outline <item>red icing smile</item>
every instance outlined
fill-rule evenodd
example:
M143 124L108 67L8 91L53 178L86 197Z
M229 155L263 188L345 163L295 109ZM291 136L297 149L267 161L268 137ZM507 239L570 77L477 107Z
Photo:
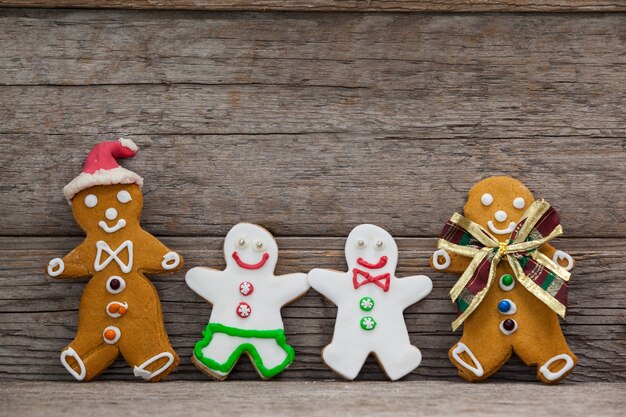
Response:
M357 260L357 263L362 266L369 269L378 269L384 267L386 264L388 259L386 256L382 256L377 263L373 264L369 263L362 258L360 256Z
M234 251L232 255L233 258L236 262L238 266L245 269L254 270L259 269L265 265L270 256L268 253L264 253L262 257L262 260L255 264L250 264L245 262L241 259L236 251Z

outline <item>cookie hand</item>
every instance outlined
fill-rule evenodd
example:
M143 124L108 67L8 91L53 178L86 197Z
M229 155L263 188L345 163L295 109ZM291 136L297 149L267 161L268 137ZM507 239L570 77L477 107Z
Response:
M567 266L563 267L568 271L569 271L573 268L574 264L574 260L573 259L569 254L565 252L560 250L556 250L554 254L552 259L555 264L560 265L559 262L560 259L564 259L568 262Z
M163 260L161 264L164 270L170 270L176 268L180 263L180 257L177 253L173 252L169 252L163 256Z
M48 275L52 277L56 277L60 275L64 272L65 268L65 264L61 258L55 258L51 260L50 260L48 265L47 267L47 271Z
M451 265L451 259L448 253L443 249L439 249L433 253L433 259L432 257L433 266L438 270L443 270L447 268ZM444 257L444 262L442 263L438 262L440 257Z

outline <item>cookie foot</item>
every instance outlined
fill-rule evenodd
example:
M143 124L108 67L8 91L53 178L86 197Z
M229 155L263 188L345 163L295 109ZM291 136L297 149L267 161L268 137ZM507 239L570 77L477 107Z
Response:
M475 375L475 377L480 378L484 376L484 371L482 366L473 353L463 342L459 342L455 348L451 352L452 356L458 364ZM465 353L469 356L473 363L473 365L469 364L460 357L461 353Z
M85 379L86 373L86 368L82 360L73 348L69 347L64 351L61 354L60 358L61 362L66 369L76 380L81 381ZM80 373L75 370L67 361L66 359L68 356L74 358L78 365L80 369Z
M561 354L553 357L546 362L540 367L539 371L543 376L548 383L556 382L568 374L574 367L575 363L571 356L567 354ZM549 369L551 365L558 361L564 361L563 365L558 371L554 372Z
M159 354L154 356L146 361L142 364L133 368L133 372L136 377L140 377L146 380L150 380L156 377L162 373L170 367L174 362L174 356L169 352L163 352ZM148 371L145 368L153 363L158 360L163 358L167 358L167 361L164 365L153 372Z

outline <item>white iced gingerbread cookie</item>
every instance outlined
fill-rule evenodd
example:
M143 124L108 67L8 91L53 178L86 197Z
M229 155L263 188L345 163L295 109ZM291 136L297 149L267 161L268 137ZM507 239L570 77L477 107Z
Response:
M196 343L192 360L199 369L217 379L225 379L243 352L248 355L261 377L268 379L280 373L294 361L294 349L286 343L283 323L280 311L283 306L304 295L309 288L306 274L298 273L279 276L274 275L274 269L277 261L278 247L272 235L262 227L247 223L240 223L233 227L226 236L224 246L226 269L222 271L200 267L192 268L186 275L187 286L214 306L209 321L203 333L203 339Z
M322 352L323 361L342 377L351 380L357 376L369 354L373 354L389 378L393 381L403 377L419 366L422 357L419 349L411 345L403 314L404 309L428 295L432 289L432 281L425 275L397 278L395 274L398 258L398 250L395 241L387 231L375 225L363 224L354 228L349 235L345 247L345 254L349 272L320 269L313 269L308 275L310 285L339 307L332 341Z

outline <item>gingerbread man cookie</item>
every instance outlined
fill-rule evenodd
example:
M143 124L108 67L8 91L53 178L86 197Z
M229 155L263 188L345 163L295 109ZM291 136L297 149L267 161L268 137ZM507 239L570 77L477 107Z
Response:
M571 256L550 246L547 242L563 233L556 210L543 200L536 201L527 187L517 180L507 177L490 177L476 184L470 191L464 209L465 217L456 213L444 227L431 263L437 269L456 273L462 275L450 293L459 310L459 316L453 323L453 330L464 324L463 337L449 352L449 358L458 369L460 376L469 381L482 381L497 371L514 352L528 365L537 365L537 379L549 384L559 382L572 371L578 360L568 347L560 327L559 316L563 317L566 309L569 271L575 265Z
M389 378L393 381L403 377L419 366L422 358L420 350L411 344L403 315L403 311L429 294L432 289L432 281L424 275L398 278L394 275L398 260L398 248L392 236L382 228L369 224L363 224L354 228L349 235L344 249L348 268L347 272L319 269L313 269L308 275L310 285L338 307L336 323L332 341L322 352L323 361L339 375L348 380L356 378L368 356L373 354Z
M209 321L203 333L203 339L196 343L191 361L204 373L219 380L225 379L243 352L248 355L260 376L265 379L272 378L287 368L294 361L294 349L287 344L280 310L285 305L304 295L310 289L305 273L297 273L280 276L273 275L278 255L278 247L272 235L262 227L247 223L241 223L234 226L225 237L224 248L226 269L222 271L201 267L192 268L186 275L187 285L195 292L213 305Z
M64 188L64 194L71 206L75 219L86 233L86 240L64 257L51 260L47 268L48 275L55 278L91 277L84 290L80 304L77 336L61 353L61 362L70 374L79 381L89 381L97 376L113 363L120 352L133 368L134 375L150 381L159 381L177 366L179 359L169 342L163 322L160 302L156 289L143 273L153 274L180 269L184 265L181 256L166 247L153 236L141 228L139 223L143 199L141 191L143 180L136 174L118 165L116 158L129 158L134 156L139 148L130 140L122 138L118 141L103 142L95 146L86 159L83 172Z

